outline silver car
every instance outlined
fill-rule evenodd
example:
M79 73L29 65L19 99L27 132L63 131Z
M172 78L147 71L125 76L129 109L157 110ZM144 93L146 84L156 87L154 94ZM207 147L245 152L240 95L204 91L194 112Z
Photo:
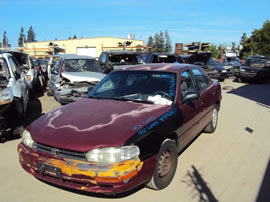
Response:
M49 84L50 94L55 96L56 99L59 103L64 104L72 102L87 96L89 86L95 86L99 81L105 77L105 74L103 74L99 65L95 58L87 56L71 55L60 55L55 62L50 72L51 73L50 78Z
M29 89L27 83L27 77L23 71L19 67L15 58L11 54L7 53L2 53L0 56L0 136L4 132L7 127L10 128L15 129L19 126L21 126L24 115L25 115L29 98Z
M38 72L34 67L33 61L32 57L28 54L22 52L16 51L8 51L8 53L12 54L15 58L19 65L19 68L24 71L25 75L26 73L27 84L30 91L30 96L33 97L35 93L36 88L40 87L37 82L38 82Z

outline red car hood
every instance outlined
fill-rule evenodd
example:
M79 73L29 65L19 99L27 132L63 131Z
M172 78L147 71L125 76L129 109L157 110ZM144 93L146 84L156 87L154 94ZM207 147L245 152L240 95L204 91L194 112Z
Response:
M32 123L27 129L31 133L33 140L39 143L59 148L82 152L86 152L97 147L120 146L124 144L130 137L143 127L167 112L171 109L171 105L159 105L128 102L109 100L102 100L85 98L57 109L48 113Z

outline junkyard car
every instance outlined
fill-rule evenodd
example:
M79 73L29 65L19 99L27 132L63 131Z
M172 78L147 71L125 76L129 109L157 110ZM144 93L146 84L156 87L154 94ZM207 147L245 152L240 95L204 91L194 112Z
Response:
M49 85L51 91L55 97L57 101L63 104L69 103L77 100L83 97L87 96L89 86L95 86L105 75L101 71L100 67L95 59L95 58L87 56L71 55L62 55L64 56L59 56L55 63L51 72L50 84Z
M209 52L197 52L190 55L183 55L181 56L183 60L185 63L194 64L199 66L205 70L208 75L212 78L216 79L220 81L224 81L224 80L227 76L226 70L212 59L211 56L212 54Z
M26 111L27 106L29 97L29 90L28 88L25 74L21 71L17 63L15 58L10 54L6 53L0 53L0 136L7 128L16 129L21 126L23 117Z
M238 78L243 81L252 81L250 80L257 81L264 81L268 78L270 78L270 58L268 57L257 55L252 55L247 58L244 65L240 67Z
M33 61L32 57L28 54L22 52L16 51L8 51L8 53L12 54L15 58L19 65L19 67L27 76L27 84L30 92L30 96L34 96L35 92L35 90L40 88L40 85L37 84L38 80L38 72L34 67Z
M142 56L145 62L148 63L183 63L183 62L181 57L175 54L161 53L143 53Z
M125 67L129 65L143 64L144 62L143 58L142 57L139 53L130 51L105 51L100 54L98 61L104 73L106 73L106 74L116 69Z
M105 77L90 93L89 97L61 107L41 117L25 129L22 140L18 147L20 164L26 171L38 178L51 183L78 190L111 194L127 191L141 184L145 184L149 187L155 189L162 189L169 185L174 176L177 166L178 154L203 130L210 133L215 131L217 124L218 114L221 98L221 89L218 80L211 80L203 70L197 66L181 64L149 64L145 65L137 65L114 71Z

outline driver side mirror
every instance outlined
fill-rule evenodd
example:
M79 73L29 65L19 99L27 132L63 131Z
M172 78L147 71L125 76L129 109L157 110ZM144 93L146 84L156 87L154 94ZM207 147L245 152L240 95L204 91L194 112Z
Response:
M18 68L15 72L15 79L17 80L21 78L21 70L19 69Z
M185 103L189 101L195 100L199 98L199 93L190 93L186 95L181 102L181 103Z

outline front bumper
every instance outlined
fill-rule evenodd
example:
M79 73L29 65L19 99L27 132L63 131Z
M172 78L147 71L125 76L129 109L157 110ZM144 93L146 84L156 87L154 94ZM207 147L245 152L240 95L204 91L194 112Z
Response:
M62 104L67 104L78 100L82 98L87 96L88 92L87 89L89 88L73 88L75 89L70 89L56 90L54 94L57 101Z
M26 146L21 142L18 146L19 160L21 165L27 172L40 179L61 186L82 191L111 194L125 192L134 188L141 184L148 182L152 176L156 160L156 156L152 157L142 163L139 158L137 159L119 163L106 165L96 164L88 162L63 158L36 151Z
M253 80L259 80L264 79L262 80L266 79L266 74L263 73L265 72L239 72L239 77L244 79Z

